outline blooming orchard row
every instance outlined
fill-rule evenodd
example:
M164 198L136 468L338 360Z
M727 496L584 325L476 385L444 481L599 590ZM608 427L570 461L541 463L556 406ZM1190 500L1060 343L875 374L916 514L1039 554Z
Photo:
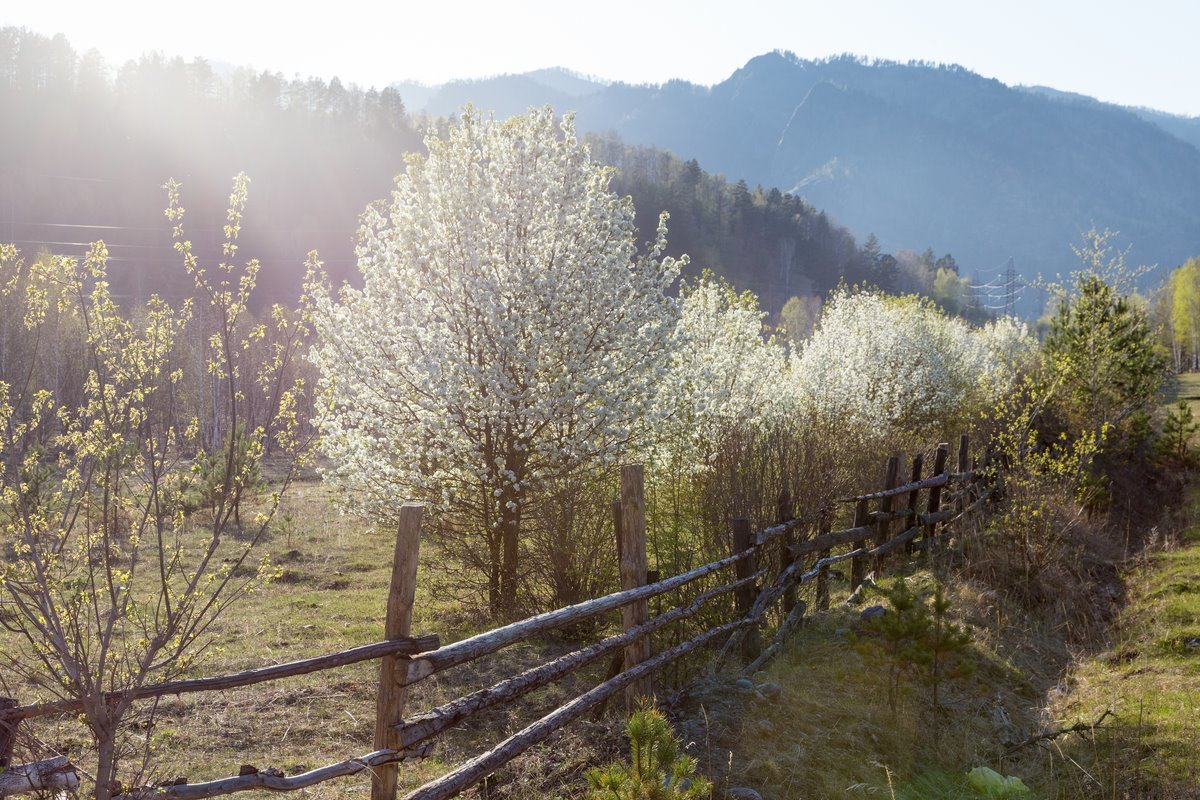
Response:
M335 465L330 474L359 509L384 519L405 500L425 500L440 510L449 527L476 529L482 556L467 558L488 573L488 602L497 613L514 609L521 569L522 523L537 516L551 484L634 457L683 477L703 470L730 432L809 417L836 418L855 430L879 432L901 427L915 434L977 412L1010 382L1014 365L1034 350L1022 326L1006 321L977 332L921 302L843 290L833 296L812 339L794 352L764 334L763 315L754 298L708 280L685 286L678 300L667 294L682 263L665 257L665 214L647 253L638 255L632 202L608 191L612 170L592 162L569 117L558 121L548 109L499 123L469 111L445 138L428 137L428 157L412 156L388 206L367 212L358 253L364 286L334 296L312 284L318 345L313 354L331 403L323 421L325 449Z

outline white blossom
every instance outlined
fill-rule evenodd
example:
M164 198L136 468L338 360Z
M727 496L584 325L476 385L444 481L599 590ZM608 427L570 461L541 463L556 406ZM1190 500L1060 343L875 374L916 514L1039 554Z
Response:
M653 461L673 463L685 472L702 468L724 433L740 426L757 426L780 420L795 412L796 399L795 384L790 377L786 350L777 340L764 338L763 323L765 315L750 292L739 294L727 286L708 280L703 280L683 290L680 317L670 341L670 363L657 397L660 414L656 422L655 448L648 455Z
M540 481L585 465L612 461L628 442L635 422L653 417L653 384L665 368L677 304L664 293L677 276L679 263L664 257L665 221L649 254L638 257L633 202L608 191L611 170L594 163L576 137L571 116L557 122L549 108L499 123L468 110L445 138L427 137L428 157L411 156L388 204L365 213L357 254L363 289L343 289L338 300L317 292L315 317L322 343L312 352L333 406L323 428L325 450L336 465L331 476L346 489L358 509L386 518L405 500L454 501L490 526L514 518Z
M887 297L873 292L852 292L843 288L833 294L824 309L818 327L795 359L794 372L804 405L821 414L835 416L868 435L902 432L919 436L974 416L1008 389L1015 373L1037 346L1022 325L1014 320L1002 320L975 331L961 319L949 317L920 299Z

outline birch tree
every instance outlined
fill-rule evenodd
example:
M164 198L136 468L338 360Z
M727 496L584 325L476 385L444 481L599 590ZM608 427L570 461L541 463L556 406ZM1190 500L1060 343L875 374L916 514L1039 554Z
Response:
M1191 259L1171 273L1168 286L1171 294L1171 312L1170 319L1173 336L1172 347L1176 372L1184 371L1185 365L1184 352L1189 353L1185 368L1194 370L1200 367L1200 260Z
M665 294L681 264L665 256L665 214L649 251L639 257L632 201L609 192L612 171L593 162L586 146L578 141L571 116L558 120L548 108L500 123L468 110L443 138L427 137L428 157L412 155L389 201L366 212L357 253L363 288L344 288L336 300L314 286L314 317L322 343L313 352L333 409L323 427L324 447L336 464L328 476L346 489L351 506L385 521L404 500L425 500L441 512L444 525L466 530L476 543L491 611L511 614L517 602L522 519L536 510L540 485L578 469L612 463L628 444L638 420L652 412L653 383L663 375L676 304Z

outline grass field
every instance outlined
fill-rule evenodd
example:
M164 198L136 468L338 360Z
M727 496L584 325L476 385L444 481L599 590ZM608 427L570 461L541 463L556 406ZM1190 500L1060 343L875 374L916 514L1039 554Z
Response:
M1200 420L1200 372L1196 373L1184 373L1175 377L1169 387L1170 391L1169 401L1173 403L1178 400L1187 400L1195 416Z
M207 676L328 653L381 639L395 535L338 512L331 491L317 480L296 483L285 497L264 549L281 570L278 579L235 604L212 628L213 645L191 674ZM154 781L185 775L191 783L238 774L239 765L273 766L291 774L372 751L379 662L375 661L236 690L163 699L156 709L153 727L143 726L151 705L140 705L139 731L131 745L140 746L147 736L154 751ZM576 673L562 685L541 690L513 708L483 714L476 723L441 738L434 758L401 766L401 789L414 787L474 755L578 693L573 687L594 685L606 663ZM423 681L414 688L407 708L419 712L573 648L571 643L552 636L514 647ZM546 781L561 769L578 778L585 766L611 757L620 721L607 719L576 725L552 760L545 749L534 750L505 780L520 781L528 773ZM467 605L444 592L434 592L428 573L439 554L424 542L413 623L413 633L437 633L445 643L492 626L470 612ZM72 717L26 723L22 728L51 750L69 753L84 771L93 768L86 730ZM309 798L361 797L370 779L360 776L329 782L303 792ZM22 702L36 700L17 687L14 692ZM46 750L27 739L32 751Z

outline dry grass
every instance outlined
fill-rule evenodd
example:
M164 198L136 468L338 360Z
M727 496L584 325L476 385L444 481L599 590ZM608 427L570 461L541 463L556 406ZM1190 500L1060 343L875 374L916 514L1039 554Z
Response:
M1154 556L1132 580L1131 607L1121 617L1117 645L1099 658L1080 648L1098 633L1080 606L1097 602L1092 571L1071 569L1053 574L1075 580L1042 608L995 589L993 570L929 564L908 576L917 586L929 586L934 570L950 583L956 618L972 630L975 676L944 694L944 709L931 711L922 689L910 687L893 714L886 704L882 682L862 662L845 633L858 624L858 610L841 608L813 620L756 682L782 686L779 700L737 688L730 678L709 678L678 699L672 710L691 749L718 787L753 785L767 798L890 797L929 800L964 796L963 771L983 764L1024 778L1043 798L1195 797L1195 751L1200 746L1196 670L1187 638L1198 635L1200 556L1189 550ZM194 672L205 676L324 653L380 639L393 544L392 534L336 513L329 488L309 479L292 487L264 549L283 571L275 583L241 601L213 630L217 644ZM367 752L372 740L377 666L374 662L226 693L165 699L156 710L155 725L134 734L153 744L157 777L187 776L192 782L235 774L240 764L271 765L292 773ZM491 780L479 796L548 798L578 794L584 768L613 759L621 743L619 719L574 725ZM442 739L436 757L401 768L401 788L413 787L468 758L599 680L604 661L510 709L496 711ZM413 691L409 709L423 710L577 646L569 640L552 637L517 647L422 683ZM429 588L443 555L424 544L413 630L439 634L446 643L490 626L465 600ZM1120 717L1093 737L1072 736L1006 757L1008 746L1042 730L1094 717L1116 702ZM68 751L88 768L88 739L76 720L62 719L30 728L50 748ZM304 792L313 799L363 795L367 778L331 782Z
M211 629L214 643L192 673L198 676L213 675L332 652L381 639L394 535L337 512L330 490L318 481L304 481L290 489L263 550L282 570L277 581L240 600ZM275 766L291 774L372 751L378 662L366 663L226 692L188 695L138 707L133 744L141 746L147 735L154 750L152 780L186 776L192 783L237 774L240 765ZM598 682L607 660L532 695L513 707L484 714L473 725L440 738L436 756L423 762L409 762L400 768L402 790L436 777ZM505 796L505 786L526 787L532 782L562 780L611 757L619 738L619 724L607 719L563 734L570 741L552 757L547 749L535 750L490 782L493 796ZM579 646L563 638L552 636L517 646L427 680L415 686L407 708L419 712ZM417 633L438 633L446 643L491 626L454 597L433 593L427 572L438 568L439 554L424 542L412 630ZM70 754L85 771L93 768L88 733L74 718L62 718L23 724L22 758L51 750ZM303 793L312 799L362 795L369 780L363 776L326 783ZM37 699L14 686L22 703ZM510 796L528 797L521 788ZM144 726L153 709L153 725Z

